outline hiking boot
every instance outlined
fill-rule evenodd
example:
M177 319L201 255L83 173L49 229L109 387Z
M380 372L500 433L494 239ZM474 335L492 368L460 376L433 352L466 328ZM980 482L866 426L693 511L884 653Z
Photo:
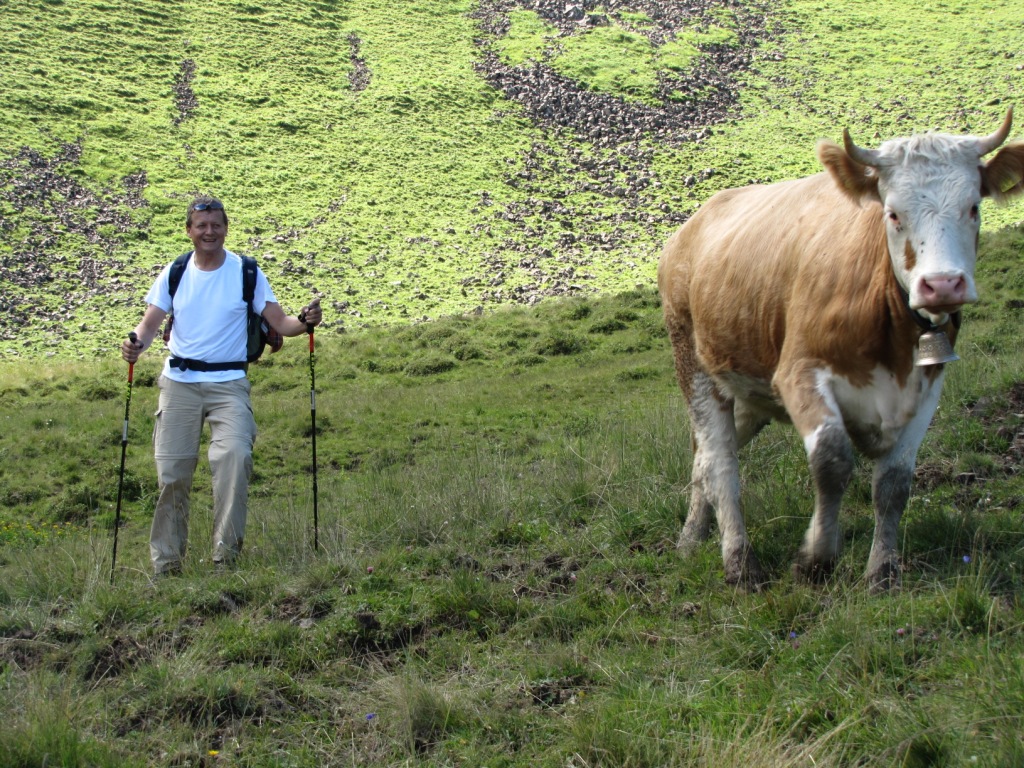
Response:
M148 579L148 587L151 589L157 589L161 584L173 578L180 577L182 573L181 566L165 568L162 571L156 572Z

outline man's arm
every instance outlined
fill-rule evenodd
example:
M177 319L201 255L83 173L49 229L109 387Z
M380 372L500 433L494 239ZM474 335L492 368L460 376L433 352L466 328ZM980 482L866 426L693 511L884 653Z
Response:
M304 314L305 322L301 321L296 317L285 315L284 311L280 304L272 302L266 304L262 314L264 318L277 332L286 337L298 336L307 332L307 325L319 325L322 321L322 312L319 298L314 298L299 314Z
M149 304L141 321L135 329L138 341L134 344L126 338L122 343L121 350L123 359L130 363L136 362L144 350L149 348L160 329L162 323L167 313L156 305Z

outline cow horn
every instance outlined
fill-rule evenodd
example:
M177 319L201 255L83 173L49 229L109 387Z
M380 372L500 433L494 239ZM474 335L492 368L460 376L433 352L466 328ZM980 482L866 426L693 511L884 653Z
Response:
M879 158L879 153L875 150L870 150L859 147L851 139L848 129L844 128L843 133L844 146L848 155L857 162L863 165L877 167Z
M990 135L986 137L978 139L978 144L979 156L983 156L994 150L1005 141L1010 131L1012 123L1013 108L1011 106L1007 111L1006 116L1000 128Z

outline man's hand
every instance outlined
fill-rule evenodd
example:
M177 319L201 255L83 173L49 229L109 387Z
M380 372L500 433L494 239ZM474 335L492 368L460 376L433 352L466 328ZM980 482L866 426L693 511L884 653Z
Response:
M316 297L300 312L300 321L304 322L307 326L318 326L322 321L322 311L320 305L320 298Z
M138 360L142 352L150 346L158 333L167 313L155 305L150 304L147 308L140 323L132 332L137 338L134 342L130 338L123 341L121 347L122 358L127 362L134 363Z
M262 316L277 332L286 337L294 337L308 333L312 326L319 325L322 321L322 312L319 298L315 298L295 316L286 316L280 304L273 302L269 302L265 305Z
M126 362L134 364L139 358L144 348L142 342L136 339L134 342L130 339L126 338L122 343L121 348L122 357Z

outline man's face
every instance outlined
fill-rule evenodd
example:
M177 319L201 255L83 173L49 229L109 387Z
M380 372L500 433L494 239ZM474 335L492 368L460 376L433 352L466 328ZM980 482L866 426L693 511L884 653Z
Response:
M218 256L223 248L227 232L227 226L224 222L224 215L222 210L193 211L191 224L186 226L186 232L198 255Z

